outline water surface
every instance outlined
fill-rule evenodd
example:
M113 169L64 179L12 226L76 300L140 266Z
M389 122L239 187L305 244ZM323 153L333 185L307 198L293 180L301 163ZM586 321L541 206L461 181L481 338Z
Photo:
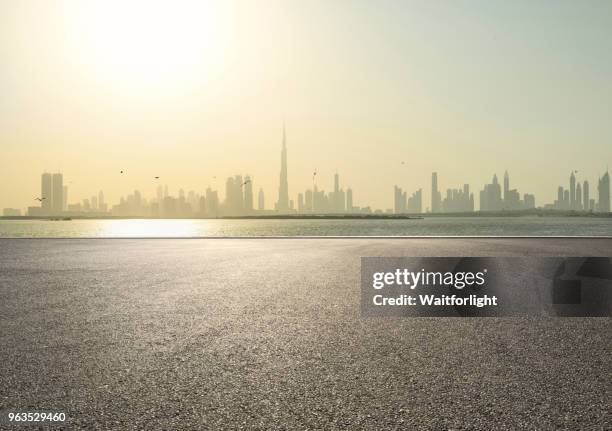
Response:
M134 219L76 220L0 220L0 237L211 237L296 236L612 236L612 218L580 217L432 217L418 220L386 219L350 220L326 219L322 220L302 219L291 220L285 219Z

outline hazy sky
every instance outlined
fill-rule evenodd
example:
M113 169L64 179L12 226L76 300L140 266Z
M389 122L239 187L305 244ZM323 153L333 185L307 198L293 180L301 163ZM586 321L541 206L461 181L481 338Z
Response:
M0 7L0 207L26 208L40 192L40 174L44 171L63 171L71 203L103 190L111 204L136 188L153 197L157 174L175 195L180 187L201 191L212 185L224 193L224 178L233 174L252 175L255 188L264 187L268 208L277 199L282 123L287 122L290 198L312 184L312 170L317 168L318 186L330 191L336 169L343 185L353 187L355 204L391 208L395 183L411 192L420 187L424 188L424 209L430 205L430 174L438 170L441 190L468 182L479 191L495 172L511 171L511 186L536 195L537 205L554 200L558 183L566 184L571 169L578 169L578 179L593 182L612 160L612 1L449 1L267 0L203 2L1 0Z

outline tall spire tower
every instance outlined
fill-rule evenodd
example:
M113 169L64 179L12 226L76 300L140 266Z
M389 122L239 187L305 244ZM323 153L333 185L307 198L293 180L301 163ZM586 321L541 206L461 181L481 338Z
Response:
M288 182L287 173L287 157L286 138L285 125L283 122L283 136L282 140L281 163L280 177L279 190L279 196L276 208L278 211L285 212L289 210Z

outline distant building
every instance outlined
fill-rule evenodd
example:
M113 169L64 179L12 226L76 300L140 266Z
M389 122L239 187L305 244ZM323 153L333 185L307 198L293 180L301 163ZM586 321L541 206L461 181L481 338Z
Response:
M397 214L414 213L422 213L422 190L420 189L415 192L409 197L407 197L407 193L403 191L400 187L394 185L394 207L392 211Z
M573 209L572 210L576 209L576 180L575 175L573 170L570 176L569 197L569 209Z
M498 182L497 176L494 174L493 179L491 184L486 184L484 188L480 193L480 211L500 211L502 208L502 195L501 188Z
M406 213L407 209L407 201L406 192L396 185L394 187L394 207L393 212L397 214L401 214Z
M3 211L3 216L10 217L14 217L21 216L21 211L20 209L10 208L4 208Z
M244 182L244 214L250 214L254 211L253 200L253 193L252 182L251 177L247 175Z
M330 194L329 198L330 202L330 212L339 213L344 213L346 210L346 201L345 192L340 187L340 182L338 172L334 176L334 191Z
M63 202L64 204L63 193L64 189L63 182L63 175L60 173L55 173L52 177L53 190L52 193L52 212L56 214L61 213L63 209Z
M431 179L431 212L434 213L440 212L441 208L441 195L438 189L438 181L437 172L433 172Z
M353 193L351 188L349 187L346 192L346 210L348 213L352 213L354 211L353 204Z
M264 192L262 188L260 188L258 195L258 209L259 211L263 211L265 208L265 201Z
M419 189L410 196L407 201L407 209L408 213L418 214L422 213L422 189Z
M41 213L50 214L52 210L53 184L52 175L49 173L43 173L41 179L41 194L40 198L42 199L41 204Z
M281 166L279 182L279 195L278 200L276 206L276 210L280 212L286 212L290 209L289 201L288 184L287 161L286 134L284 124L283 126L283 136L282 140L281 161Z
M219 217L219 199L217 191L213 191L211 188L207 188L206 193L206 199L205 197L206 205L205 214L209 217Z
M598 184L598 212L610 213L610 178L607 170L606 173L599 179Z
M504 190L503 199L506 203L507 202L514 199L514 196L510 198L508 195L510 190L509 185L509 175L507 169L504 174Z
M532 209L536 208L536 204L535 197L533 194L524 194L524 205L525 209Z
M67 210L68 200L68 188L65 184L63 187L63 191L62 200L63 198L62 205L62 211L66 211Z
M582 201L582 188L580 183L578 182L576 185L575 200L574 209L580 212L583 208Z
M442 202L442 212L448 213L461 212L470 212L474 211L474 196L470 192L469 185L464 183L463 189L447 189L446 198Z

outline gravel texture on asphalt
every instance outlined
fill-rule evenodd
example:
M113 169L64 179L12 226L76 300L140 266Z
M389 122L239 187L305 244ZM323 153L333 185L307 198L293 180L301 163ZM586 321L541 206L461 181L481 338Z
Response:
M361 318L360 313L360 256L612 256L612 239L438 238L384 239L339 239L0 239L0 409L62 410L70 417L65 429L212 429L304 429L517 430L603 430L612 428L611 318Z

